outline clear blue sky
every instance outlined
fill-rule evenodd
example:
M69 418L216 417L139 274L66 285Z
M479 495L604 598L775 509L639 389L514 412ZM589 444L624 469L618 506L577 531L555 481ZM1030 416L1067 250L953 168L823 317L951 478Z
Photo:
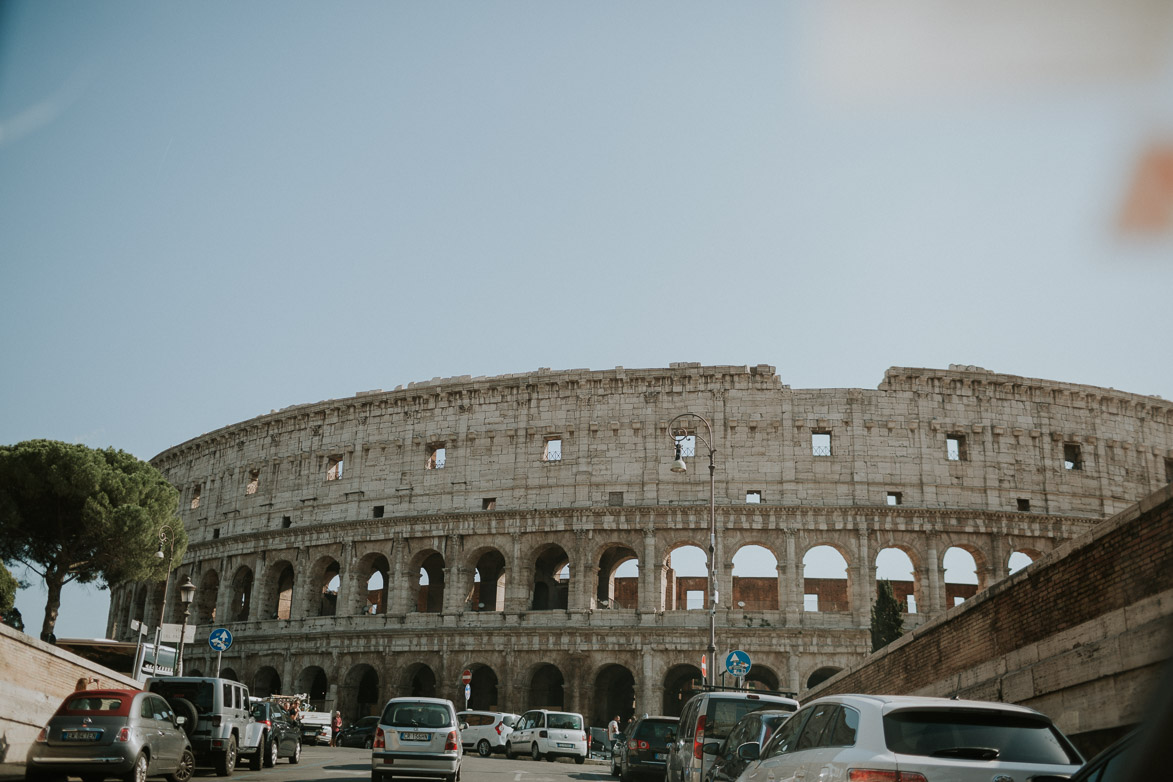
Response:
M664 366L673 361L776 365L783 381L796 387L876 387L888 365L976 364L998 371L1173 396L1168 342L1173 236L1123 237L1114 228L1136 161L1150 142L1173 136L1173 76L1169 16L1147 0L1123 0L1117 25L1065 12L1063 25L1003 12L974 25L953 10L869 18L866 3L434 2L79 3L40 0L0 4L0 368L0 443L46 438L123 448L143 458L204 432L282 407L454 374L489 375L537 369ZM59 637L102 635L107 593L67 592ZM44 593L34 586L18 602L29 626L39 627Z

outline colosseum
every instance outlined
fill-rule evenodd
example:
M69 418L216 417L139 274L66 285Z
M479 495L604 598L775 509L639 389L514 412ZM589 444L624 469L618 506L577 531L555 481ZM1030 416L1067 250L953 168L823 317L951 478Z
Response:
M181 492L180 514L191 542L172 579L190 578L199 587L192 610L200 641L186 649L187 673L220 673L248 684L254 693L307 692L319 708L339 708L348 720L375 711L388 696L431 694L465 705L464 671L471 671L468 706L515 712L542 705L580 711L595 725L618 713L678 713L684 693L702 678L701 661L715 620L718 672L729 649L748 653L752 686L797 693L871 653L870 613L879 577L891 582L910 630L1165 484L1173 477L1173 405L1162 398L952 365L948 370L890 368L877 389L792 389L771 366L707 366L684 362L665 369L574 370L442 379L282 409L193 438L158 455L153 462ZM130 639L130 620L158 616L164 588L160 583L114 586L107 635ZM715 602L709 599L710 491L716 501ZM211 628L223 626L236 640L219 661L205 641ZM689 470L671 470L678 443ZM679 565L690 551L700 570ZM167 621L182 616L171 598Z

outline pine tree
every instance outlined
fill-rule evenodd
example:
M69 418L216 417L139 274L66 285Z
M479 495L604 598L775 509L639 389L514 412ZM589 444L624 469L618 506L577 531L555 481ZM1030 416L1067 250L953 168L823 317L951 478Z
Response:
M871 609L871 625L872 651L876 651L900 637L903 633L903 622L900 603L896 600L890 581L880 580L877 586L877 598Z

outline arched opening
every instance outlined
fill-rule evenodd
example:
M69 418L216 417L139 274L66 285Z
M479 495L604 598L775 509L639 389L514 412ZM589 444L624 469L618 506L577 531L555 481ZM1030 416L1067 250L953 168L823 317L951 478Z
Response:
M828 545L819 545L808 550L803 559L804 569L804 594L803 611L808 612L844 612L850 610L850 589L847 570L847 561L837 549Z
M545 664L540 666L534 674L531 680L528 709L544 708L560 710L564 708L564 678L560 670L552 664Z
M739 610L752 611L779 610L777 559L771 550L759 545L742 546L733 557L732 600L734 606Z
M703 610L707 608L709 584L706 553L695 545L683 545L671 550L668 554L665 563L665 610Z
M270 613L270 618L287 620L292 618L292 604L295 579L294 570L291 564L287 562L275 564L273 568L273 581L274 585L273 602Z
M337 709L341 712L344 722L356 722L359 718L376 714L382 705L379 689L379 675L372 666L364 663L354 666L346 675L339 690Z
M251 596L253 584L253 571L246 566L237 570L232 583L232 599L229 612L232 621L248 621L251 605Z
M699 668L692 665L683 664L672 667L665 675L663 689L663 699L661 713L667 716L680 716L685 702L698 690L703 683L703 679Z
M915 571L913 563L907 552L898 548L884 548L877 554L875 562L875 572L877 585L882 581L887 581L892 587L893 595L906 614L917 614L918 585L915 578Z
M195 624L214 624L216 617L216 603L218 598L219 580L218 572L210 570L202 573L195 603Z
M328 683L326 675L323 669L317 666L308 666L302 670L297 680L296 692L308 694L314 710L323 710L328 689Z
M951 608L962 603L976 594L979 589L979 580L976 561L972 553L964 548L954 546L947 549L943 557L944 577L946 596L946 609Z
M759 665L752 665L750 670L745 678L745 684L748 689L754 690L777 691L781 690L778 676L773 670L765 666Z
M262 666L255 674L253 678L253 682L250 688L250 694L255 697L264 698L274 694L281 694L281 681L278 672L272 666Z
M1014 550L1009 557L1007 565L1008 574L1013 574L1030 565L1041 556L1040 552L1033 550Z
M568 606L569 585L570 573L568 556L560 546L550 545L543 550L536 559L534 569L534 581L531 606L531 610L565 610Z
M623 546L614 546L605 550L600 558L595 597L596 607L634 609L639 605L639 560L633 549Z
M418 663L409 667L405 672L403 689L406 694L413 697L436 697L436 677L431 668L424 664Z
M417 611L424 613L439 613L443 610L444 591L445 587L444 576L445 561L442 555L434 551L421 558L417 566L419 570L419 578L417 583L416 604Z
M504 609L505 582L505 560L502 554L495 549L484 552L477 560L474 567L473 582L467 601L470 610L488 612L500 611Z
M221 669L219 676L221 678L233 681L240 682L240 678L234 669L230 667L226 667Z
M828 666L821 667L812 673L808 678L806 682L806 688L809 689L815 687L838 673L843 669L837 667Z
M468 708L476 710L489 711L499 711L498 677L493 669L484 665L470 666L472 677L469 684L470 690L470 697L468 703Z
M612 664L603 667L596 676L594 690L596 695L593 709L591 725L605 725L618 714L620 724L627 724L635 714L635 687L634 676L625 666Z
M307 580L307 588L303 592L306 602L306 608L303 613L307 616L336 616L338 598L341 585L341 570L339 564L333 557L323 556L318 559L309 570L309 576Z

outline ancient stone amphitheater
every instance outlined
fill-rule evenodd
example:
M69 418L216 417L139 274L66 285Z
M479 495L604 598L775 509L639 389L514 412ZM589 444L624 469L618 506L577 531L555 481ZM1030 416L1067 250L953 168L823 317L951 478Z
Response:
M666 425L680 413L696 413L711 421L715 454L717 668L731 649L749 653L754 685L797 692L870 653L870 609L886 562L903 563L903 575L890 576L909 630L1167 483L1173 473L1173 405L1158 397L952 366L948 370L891 368L876 389L791 389L770 366L704 366L688 363L661 369L574 370L442 379L287 408L190 439L152 460L181 492L181 516L192 543L172 577L167 621L179 621L174 584L189 575L199 589L192 612L200 641L187 649L187 672L213 673L218 660L205 641L210 628L228 627L236 640L221 662L222 674L247 683L255 693L307 691L318 704L356 718L400 694L438 695L465 705L462 671L471 671L470 706L511 711L546 705L581 711L595 725L616 713L678 713L683 693L696 682L710 635L706 567L685 573L674 553L709 549L709 451L701 441L682 440L689 472L671 472L674 443ZM158 616L163 584L115 587L107 628L111 637L130 638L130 620ZM679 421L707 439L705 424L688 415Z

